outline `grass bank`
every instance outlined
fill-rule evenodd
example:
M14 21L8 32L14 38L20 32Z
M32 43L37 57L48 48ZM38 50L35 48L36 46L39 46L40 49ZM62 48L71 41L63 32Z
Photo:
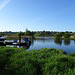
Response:
M35 50L27 51L22 48L16 48L4 47L0 47L0 74L3 75L75 75L75 54L73 53L72 53L68 55L66 55L66 53L62 50L58 50L51 48L50 49L44 48L39 50Z

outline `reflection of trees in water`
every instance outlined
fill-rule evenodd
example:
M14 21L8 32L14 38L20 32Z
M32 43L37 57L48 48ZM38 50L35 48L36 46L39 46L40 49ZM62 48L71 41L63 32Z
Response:
M44 43L48 40L42 39L35 39L35 40L32 41L35 42L33 41L37 42L43 42Z
M53 42L55 40L53 39L49 39L51 38L47 39L42 38L40 39L35 39L34 41L46 43L44 42Z
M31 40L31 46L35 45L34 44L34 41L36 40Z
M70 40L64 40L64 44L66 45L70 45Z
M62 44L62 40L60 39L54 39L54 42L57 44L61 45Z

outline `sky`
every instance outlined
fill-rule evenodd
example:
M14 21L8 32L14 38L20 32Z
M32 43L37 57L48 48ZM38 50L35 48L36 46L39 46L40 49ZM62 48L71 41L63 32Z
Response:
M26 28L31 31L44 31L42 30L49 31L70 31L75 32L75 0L0 0L0 32L7 31L11 31L15 32L16 31L20 31L24 32L26 29Z

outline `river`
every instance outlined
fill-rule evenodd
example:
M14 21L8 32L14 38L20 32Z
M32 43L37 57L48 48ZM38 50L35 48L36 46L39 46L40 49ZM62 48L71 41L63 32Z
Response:
M75 41L73 40L55 40L54 38L50 37L35 37L39 39L35 40L31 40L31 45L28 47L27 48L27 50L31 50L34 49L38 50L44 48L49 48L62 49L68 54L72 52L75 53ZM20 46L15 46L14 44L14 46L12 45L11 47L18 47ZM27 46L21 46L21 47L25 48ZM9 46L11 45L6 45Z

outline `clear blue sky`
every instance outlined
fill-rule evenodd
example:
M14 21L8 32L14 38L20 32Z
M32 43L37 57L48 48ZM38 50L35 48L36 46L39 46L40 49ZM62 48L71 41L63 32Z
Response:
M31 31L40 31L44 30L49 31L71 31L75 32L75 0L0 0L0 31L25 31L26 29L26 28L30 30Z

